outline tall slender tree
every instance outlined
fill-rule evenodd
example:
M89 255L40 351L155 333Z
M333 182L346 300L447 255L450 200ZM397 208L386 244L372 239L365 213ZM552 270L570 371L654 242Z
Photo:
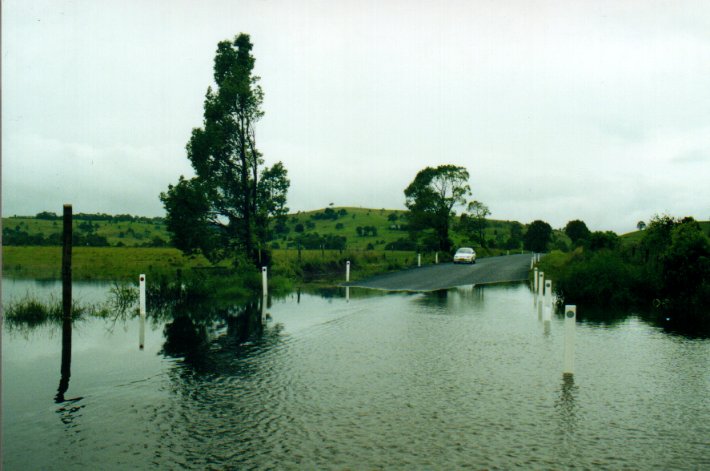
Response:
M286 195L289 185L286 168L279 162L269 168L263 168L264 161L256 146L255 125L264 114L261 108L264 95L257 76L253 75L255 60L251 52L253 47L249 35L241 33L232 41L222 41L218 43L214 64L215 89L209 87L205 97L203 127L194 129L186 148L188 157L196 174L192 179L180 178L179 182L160 195L167 212L166 222L175 246L186 252L203 252L212 262L241 252L256 263L261 258L259 249L268 239L269 223L273 218L287 214Z

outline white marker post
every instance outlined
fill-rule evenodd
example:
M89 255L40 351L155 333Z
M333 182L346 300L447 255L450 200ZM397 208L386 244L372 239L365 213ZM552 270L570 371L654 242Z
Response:
M262 326L267 320L267 314L266 310L268 298L267 294L263 294L262 298L261 307L261 316Z
M530 269L533 269L534 265L534 259L535 261L534 255L531 259L530 265Z
M438 256L438 252L436 252L435 255L435 263L438 264L439 262Z
M545 303L544 311L544 315L543 320L549 323L551 320L552 307L551 286L551 281L546 279L545 284L545 288L544 305Z
M264 297L268 296L268 280L267 267L263 266L265 267L262 267L262 293Z
M144 349L145 339L145 316L140 316L139 327L139 349L142 350Z
M544 272L540 271L538 275L539 277L538 283L539 295L542 296L544 295Z
M346 264L346 282L349 282L350 280L350 261L347 261Z
M534 293L537 294L538 290L538 276L539 276L538 272L538 268L534 268L534 275L533 279L534 285Z
M346 302L349 302L350 296L350 287L348 286L346 286Z
M418 254L418 267L421 267L421 254Z
M564 349L564 354L563 375L570 375L574 374L574 361L575 339L576 317L576 305L565 305L565 324L564 328L565 332Z
M139 279L139 312L141 317L146 317L146 279L145 274L140 274Z

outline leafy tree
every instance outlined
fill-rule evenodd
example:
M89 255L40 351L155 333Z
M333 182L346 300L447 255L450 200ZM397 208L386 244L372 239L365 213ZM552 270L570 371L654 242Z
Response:
M187 145L187 156L197 176L188 180L181 176L178 183L160 196L167 213L166 224L175 246L187 253L201 251L213 262L229 256L243 254L256 263L260 258L260 247L266 247L270 221L287 213L286 196L289 185L286 170L280 162L269 168L263 168L264 161L256 146L255 125L263 115L262 109L263 92L258 83L259 78L252 74L255 60L251 53L253 47L248 34L241 34L232 41L219 41L214 61L214 78L216 89L208 88L204 103L204 127L194 129Z
M637 223L637 228L639 231L643 231L646 227L646 223L642 220Z
M590 231L584 222L580 220L573 220L568 222L564 229L565 233L570 239L574 245L578 245L580 241L588 239L591 233Z
M35 217L37 219L48 220L52 220L61 219L57 214L53 212L43 211L44 212L37 213Z
M427 167L419 172L411 183L404 191L406 199L406 205L410 211L408 215L410 232L414 234L424 229L433 229L437 239L438 250L449 252L452 244L449 235L449 226L454 207L465 204L467 196L471 194L468 183L469 173L465 168L452 165L442 165L435 168Z
M393 222L397 221L398 220L398 216L397 214L393 212L388 215L388 221Z
M619 239L618 235L611 231L607 231L603 232L599 231L595 231L590 234L588 238L588 246L590 250L595 251L603 249L610 249L612 250L618 248L619 244Z
M534 220L528 227L523 237L523 242L525 250L530 250L534 252L543 252L547 251L548 244L550 243L552 235L552 227L547 223L540 220Z
M675 311L687 312L692 316L704 316L706 320L710 321L707 307L710 302L710 242L703 232L699 224L691 218L678 223L671 231L671 243L666 249L661 259L661 269L660 278L663 282L661 292L668 298L674 299L673 307Z
M479 243L485 248L487 243L485 242L484 231L488 224L486 217L491 214L489 208L481 202L475 200L468 203L467 212L462 214L460 219L461 227L464 231L471 232L475 234Z
M510 238L506 241L505 246L506 249L518 249L522 241L523 235L523 225L516 221L511 223L510 230Z

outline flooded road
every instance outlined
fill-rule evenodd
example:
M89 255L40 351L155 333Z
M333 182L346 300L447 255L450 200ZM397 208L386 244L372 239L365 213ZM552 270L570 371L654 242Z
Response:
M375 276L367 279L344 284L351 286L392 291L401 291L424 292L446 289L474 284L478 285L504 282L523 281L527 280L532 255L528 253L479 259L475 264L468 265L448 263L429 265Z
M528 287L522 283L500 286L468 287L424 294L387 294L351 289L349 302L342 291L292 295L272 302L267 323L261 328L258 305L248 306L221 313L185 312L146 320L144 350L138 349L139 318L114 323L101 319L87 319L74 325L71 379L63 402L53 401L60 378L61 326L45 326L31 330L3 329L3 458L5 469L122 469L130 468L251 469L566 469L570 467L604 469L707 469L710 465L710 341L669 334L631 315L613 321L578 323L576 373L573 380L562 379L563 318L554 316L547 334L541 323Z

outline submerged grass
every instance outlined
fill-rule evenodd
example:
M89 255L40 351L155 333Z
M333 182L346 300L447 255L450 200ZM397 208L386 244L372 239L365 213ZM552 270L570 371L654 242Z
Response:
M3 307L3 311L4 321L10 329L22 327L33 328L48 324L59 324L64 320L62 301L54 298L53 297L46 301L39 300L27 294L22 298ZM72 320L77 321L91 316L98 317L105 317L109 311L105 306L82 304L75 300L72 304Z

